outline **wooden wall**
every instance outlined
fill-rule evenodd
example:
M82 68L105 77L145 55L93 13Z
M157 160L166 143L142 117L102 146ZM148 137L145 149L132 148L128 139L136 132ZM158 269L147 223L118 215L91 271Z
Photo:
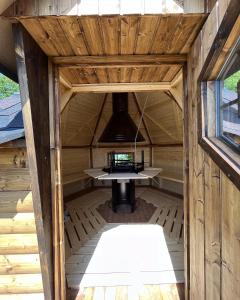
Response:
M42 277L41 273L38 243L35 222L35 216L33 209L31 186L31 180L28 168L27 156L25 148L16 148L5 144L4 148L0 146L0 239L0 299L24 299L38 297L44 299L43 292Z
M90 148L69 148L67 149L62 149L62 165L63 187L63 192L64 196L70 195L78 192L90 186L91 182L89 176L84 173L84 170L90 168Z
M184 215L189 219L189 255L190 261L189 265L190 269L189 276L189 293L190 299L240 299L240 262L239 258L240 248L239 236L240 230L240 192L211 159L207 153L198 145L197 134L197 103L199 99L197 87L197 80L221 23L228 7L234 1L223 0L219 0L213 9L208 19L194 44L189 57L188 68L188 96L189 112L188 116L189 152L189 206L188 213Z
M171 191L183 195L183 146L178 146L176 147L153 147L152 152L152 156L153 166L161 168L164 170L152 182L155 187L159 187L163 189Z

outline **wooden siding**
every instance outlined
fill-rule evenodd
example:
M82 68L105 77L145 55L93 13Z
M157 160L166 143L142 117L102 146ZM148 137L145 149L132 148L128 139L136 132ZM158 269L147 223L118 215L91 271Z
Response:
M29 171L26 167L27 163L27 156L26 149L22 148L15 148L13 144L11 148L0 148L0 167L1 171L0 178L0 245L0 298L3 299L28 299L38 297L37 299L44 299L40 264L39 253L34 214L31 189L31 183ZM10 176L13 179L10 185L9 180ZM17 178L21 178L20 182Z
M240 298L240 268L238 256L240 252L239 234L240 228L239 218L240 204L240 192L203 150L198 144L198 133L197 102L200 101L198 93L197 81L202 68L224 16L228 7L234 1L221 0L214 7L207 21L195 42L189 57L188 68L188 93L189 113L188 118L189 126L188 130L189 138L189 208L187 212L189 216L189 256L190 260L189 293L190 299L236 299Z

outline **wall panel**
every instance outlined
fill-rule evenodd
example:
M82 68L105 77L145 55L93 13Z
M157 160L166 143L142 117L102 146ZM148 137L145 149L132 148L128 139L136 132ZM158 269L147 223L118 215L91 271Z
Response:
M197 80L204 64L227 9L229 4L234 1L219 0L217 4L213 9L203 28L195 42L189 56L188 67L188 99L189 109L188 120L189 126L188 130L189 140L189 210L184 212L189 214L189 228L190 232L188 248L190 261L189 294L189 299L239 299L240 295L239 289L240 273L240 262L237 253L240 253L239 235L240 229L239 215L240 211L240 192L228 178L221 172L219 168L203 150L198 143L198 116L197 107L200 100L198 92Z

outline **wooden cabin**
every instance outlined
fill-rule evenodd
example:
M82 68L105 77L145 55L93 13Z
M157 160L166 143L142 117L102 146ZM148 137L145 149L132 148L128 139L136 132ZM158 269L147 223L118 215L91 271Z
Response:
M0 144L0 299L90 300L133 300L168 299L175 300L240 299L240 44L240 0L111 0L73 1L61 0L5 0L0 2L0 72L19 82L25 135L23 140L14 139Z

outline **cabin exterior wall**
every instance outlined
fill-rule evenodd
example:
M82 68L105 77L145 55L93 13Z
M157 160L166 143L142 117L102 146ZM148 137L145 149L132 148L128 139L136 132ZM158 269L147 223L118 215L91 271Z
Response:
M25 298L27 293L31 297L38 295L43 298L43 289L41 269L40 263L38 242L35 223L36 215L34 211L33 204L31 186L31 179L28 166L27 152L25 147L21 140L18 140L0 145L0 214L0 298L6 299L12 293L12 299Z
M188 220L187 229L189 230L188 251L188 271L187 269L189 299L240 299L240 272L239 261L240 245L239 241L240 223L239 215L240 209L240 192L212 160L206 152L202 149L198 143L198 114L197 114L199 98L198 82L198 78L228 7L232 1L220 0L214 7L197 39L194 44L188 60L188 74L187 78L188 84L188 116L184 116L188 118L188 130L189 146L189 188L188 193L189 199L187 212L184 217Z

